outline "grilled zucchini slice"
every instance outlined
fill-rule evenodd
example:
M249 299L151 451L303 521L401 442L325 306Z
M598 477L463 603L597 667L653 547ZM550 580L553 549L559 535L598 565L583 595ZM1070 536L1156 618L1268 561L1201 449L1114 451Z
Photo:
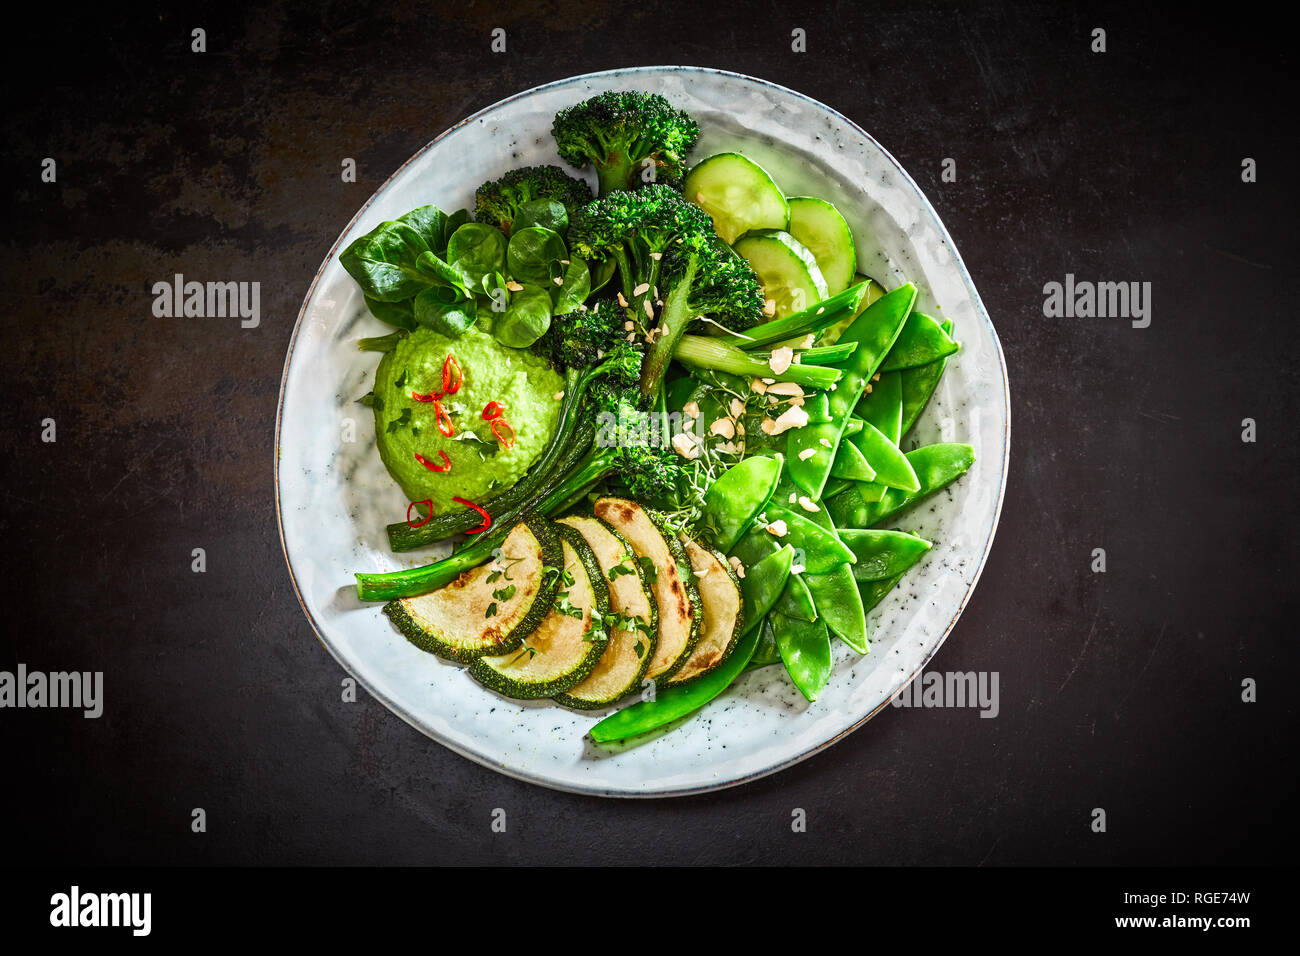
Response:
M744 617L740 581L727 561L719 554L684 536L682 542L692 568L701 597L703 610L700 638L694 650L667 683L671 685L683 684L705 675L723 663L736 647L743 630Z
M667 681L689 657L698 642L702 613L701 599L684 548L675 535L662 531L660 517L633 501L620 498L600 498L595 502L594 513L624 535L638 556L643 567L653 578L651 585L658 609L659 627L658 645L645 676L658 681Z
M567 690L586 678L606 649L609 640L603 626L609 611L609 593L595 556L581 535L572 528L552 525L559 537L563 556L562 569L551 575L560 581L553 605L536 629L513 651L500 655L480 656L470 663L469 673L483 685L507 697L522 699L549 697Z
M501 654L518 647L523 639L535 630L550 611L556 592L562 556L561 545L551 524L537 517L526 517L513 527L501 545L501 558L465 572L445 586L427 594L390 601L383 609L401 633L421 650L461 663L468 663L485 654Z
M587 515L574 515L559 519L557 523L577 530L594 553L609 590L610 615L606 629L609 635L608 646L587 678L553 699L565 706L582 709L593 709L609 705L637 688L650 664L658 643L658 609L647 577L627 539L599 518ZM618 627L616 622L634 620L642 622L631 629Z

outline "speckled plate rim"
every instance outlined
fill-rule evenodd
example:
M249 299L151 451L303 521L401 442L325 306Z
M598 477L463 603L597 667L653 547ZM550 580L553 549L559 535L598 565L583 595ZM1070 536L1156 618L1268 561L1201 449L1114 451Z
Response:
M483 766L519 780L551 789L576 794L641 799L687 796L739 786L786 769L825 750L864 725L889 703L890 697L833 736L782 761L754 772L703 785L651 792L615 790L603 787L567 786L537 774L525 772L439 738L402 707L353 670L326 638L300 589L285 537L280 492L280 453L285 395L295 346L309 305L320 279L354 225L406 168L452 133L514 101L544 91L595 79L670 72L716 75L746 81L792 96L826 112L872 144L920 199L923 208L937 226L943 244L951 255L978 317L986 328L995 347L1002 386L1004 427L995 512L974 575L952 617L919 666L900 685L906 688L925 668L945 642L975 591L992 547L1004 501L1010 449L1010 401L1007 369L1000 339L968 271L946 227L926 195L892 154L856 123L838 111L800 92L747 74L713 68L690 66L637 66L577 75L543 84L506 97L478 111L443 131L394 170L348 221L328 251L303 298L287 351L277 403L273 469L277 529L294 593L318 640L350 675L389 710L433 741Z

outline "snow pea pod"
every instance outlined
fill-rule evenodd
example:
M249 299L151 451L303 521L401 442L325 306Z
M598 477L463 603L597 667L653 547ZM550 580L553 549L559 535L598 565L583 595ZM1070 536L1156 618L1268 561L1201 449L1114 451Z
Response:
M831 572L820 574L805 573L802 577L812 595L816 605L819 619L824 620L828 628L859 654L868 653L865 614L861 598L849 562L836 566Z
M780 597L788 580L794 557L794 549L784 545L777 551L768 555L746 569L745 577L741 579L741 587L745 625L745 631L753 630Z
M900 442L902 433L902 372L882 372L878 380L872 382L872 391L863 395L855 411L859 417L873 425L896 445Z
M849 360L828 367L841 368L844 374L828 394L829 422L811 423L790 431L786 446L791 479L812 498L819 498L825 485L848 418L860 399L864 389L895 342L916 300L917 291L914 285L907 283L878 300L862 312L845 331L838 341L858 343ZM801 458L798 452L810 449L814 454Z
M760 628L761 634L758 645L750 661L749 670L781 662L781 657L776 645L769 614L768 618L764 620Z
M873 425L896 446L900 444L902 432L902 376L902 372L884 372L872 385L872 391L864 395L857 408L857 413ZM875 481L857 487L863 501L878 501L884 494L888 486L882 482Z
M809 702L815 701L829 679L832 668L832 660L829 634L825 621L820 619L810 622L786 615L775 608L769 616L778 652L794 685Z
M824 499L829 500L842 492L855 483L846 479L840 479L832 477L827 483L824 489Z
M851 528L865 527L868 509L872 504L863 498L863 487L870 488L870 484L853 482L844 490L826 500L826 506L834 521L838 525Z
M858 481L871 481L875 478L876 473L858 447L853 441L841 442L831 469L831 477Z
M910 568L932 547L931 543L920 537L906 532L886 530L869 530L845 528L839 531L840 539L853 550L857 559L853 566L854 577L858 582L884 580L902 573Z
M948 336L939 322L927 315L914 311L908 317L896 341L880 367L881 371L893 371L925 365L946 357L958 351L958 344Z
M900 573L889 578L873 581L858 581L858 589L865 613L871 611L899 582L904 575Z
M808 518L781 505L772 505L766 510L770 522L785 521L786 533L780 540L802 552L801 564L810 572L823 573L832 570L837 564L855 561L854 552L838 539L834 532L826 529Z
M793 559L793 549L786 546L750 567L741 582L747 625L734 651L715 669L687 684L657 689L654 700L643 700L606 717L591 728L588 735L597 743L606 743L639 735L659 728L702 707L725 690L749 665L762 636L761 624L783 591Z
M907 456L918 477L920 488L917 492L907 492L894 488L889 489L878 503L865 503L861 510L860 521L853 523L854 527L868 528L949 485L967 471L974 461L974 450L971 445L959 443L938 443L913 450Z
M713 529L715 546L725 553L731 550L752 524L755 518L768 504L780 478L783 466L782 456L777 453L770 456L754 456L743 460L714 481L705 494L704 505L704 520Z
M899 373L902 391L902 413L901 434L906 435L913 426L934 392L946 366L946 358L917 368L904 370ZM945 319L943 325L945 332L952 333L952 320Z
M865 421L863 429L850 439L850 443L856 446L876 473L874 483L913 492L920 489L919 481L911 464L899 447L875 426Z
M746 569L764 558L780 550L781 545L774 536L765 531L763 527L755 525L733 545L728 554L737 558Z
M714 670L687 684L659 690L653 700L640 701L605 718L592 727L588 733L592 740L599 743L607 743L640 735L666 725L701 708L720 694L742 674L751 661L761 636L761 628L751 627L740 639L735 651Z
M783 590L774 607L787 616L810 622L816 620L818 616L814 600L801 574L792 571Z

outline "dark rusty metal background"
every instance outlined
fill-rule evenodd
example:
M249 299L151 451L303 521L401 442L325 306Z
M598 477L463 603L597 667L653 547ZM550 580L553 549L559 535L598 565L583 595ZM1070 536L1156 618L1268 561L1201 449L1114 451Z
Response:
M1118 4L1085 15L1052 3L1018 7L729 4L499 7L473 3L379 7L278 3L247 13L200 5L184 15L102 12L99 20L19 14L6 31L3 272L3 632L0 668L104 670L106 711L98 721L59 711L0 711L7 863L450 863L487 862L1260 863L1294 858L1296 783L1296 228L1294 54L1267 24L1166 17ZM409 154L465 115L524 88L579 72L647 63L688 63L748 72L816 97L862 124L911 171L949 226L1002 337L1010 373L1014 434L1003 523L980 586L935 667L1000 672L1001 716L982 721L974 710L888 710L843 742L795 768L738 789L668 802L611 802L550 792L496 775L432 743L369 698L340 702L341 671L315 639L292 593L277 535L272 486L273 430L282 364L298 306L325 252L359 205ZM1042 286L1070 272L1082 279L1153 282L1153 324L1043 318ZM261 327L242 331L236 319L155 319L149 287L179 272L192 279L261 281ZM1240 703L1242 678L1259 681L1259 703ZM490 29L507 29L507 53L489 53ZM1091 808L1107 808L1108 833L1090 832ZM1088 51L1095 26L1108 29L1108 53ZM1108 573L1089 572L1092 548L1107 549ZM1241 183L1242 157L1258 160L1259 182ZM808 53L790 52L792 28L807 29ZM490 831L494 807L508 810L508 834ZM208 833L190 832L193 807L207 810ZM190 52L192 28L207 29L207 53ZM342 158L356 158L358 182L340 182ZM791 833L793 807L807 810L808 833ZM1258 443L1238 437L1246 416L1258 419ZM39 180L45 156L57 159L57 183ZM40 442L43 418L57 420L57 443ZM194 547L206 548L207 573L190 572ZM944 157L957 160L957 182L939 181Z

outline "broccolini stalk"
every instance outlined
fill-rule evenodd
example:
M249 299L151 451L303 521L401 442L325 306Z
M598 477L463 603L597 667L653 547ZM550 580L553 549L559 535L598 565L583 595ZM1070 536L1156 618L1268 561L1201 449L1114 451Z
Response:
M620 443L611 446L593 448L576 468L524 510L548 517L580 497L611 473L617 472L634 494L650 498L662 497L672 491L680 474L680 468L672 452L652 445L628 445ZM418 568L385 573L360 573L356 575L358 597L364 601L383 601L420 595L447 585L457 577L487 560L512 527L513 521L496 521L490 529L477 536L473 543L441 560ZM619 410L624 415L635 414L635 410L625 407Z

